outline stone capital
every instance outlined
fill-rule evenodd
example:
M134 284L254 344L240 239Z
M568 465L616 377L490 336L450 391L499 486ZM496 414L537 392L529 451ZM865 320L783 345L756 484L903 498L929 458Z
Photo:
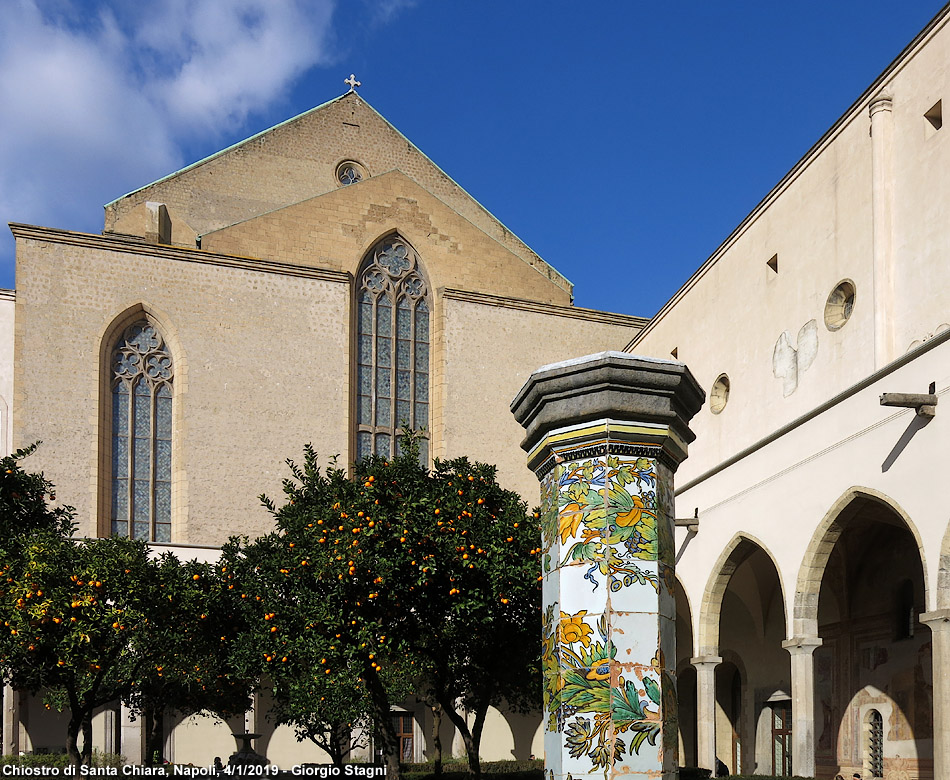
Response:
M537 472L545 462L562 454L560 450L597 444L637 455L637 446L654 449L674 470L687 455L687 446L695 437L688 427L689 421L702 406L705 395L685 365L678 362L642 357L620 352L604 352L542 367L533 373L511 404L512 414L527 431L521 447L529 453L529 468Z
M722 663L723 659L721 656L713 656L701 656L690 658L690 664L695 667L700 667L711 666L715 667Z
M893 100L888 94L880 94L872 99L868 106L869 114L872 118L877 113L881 111L892 111Z
M822 638L814 636L804 636L800 637L793 637L782 642L782 647L788 651L790 655L811 654L822 645Z
M950 609L939 609L924 613L921 613L918 617L919 622L928 625L931 631L940 630L945 630L950 628Z

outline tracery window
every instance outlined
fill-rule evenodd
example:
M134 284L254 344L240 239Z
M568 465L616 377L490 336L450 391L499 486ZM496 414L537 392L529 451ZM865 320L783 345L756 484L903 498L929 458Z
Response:
M356 456L358 460L373 454L389 457L398 451L398 434L402 427L418 431L428 428L429 420L429 309L426 284L421 273L419 259L414 250L399 236L390 236L377 244L369 254L359 278L357 298L357 363ZM422 434L420 456L424 463L428 457L428 440Z
M171 542L171 450L173 365L170 353L157 329L146 319L127 327L112 354L111 397L112 401L111 436L112 449L111 472L111 535L160 542Z

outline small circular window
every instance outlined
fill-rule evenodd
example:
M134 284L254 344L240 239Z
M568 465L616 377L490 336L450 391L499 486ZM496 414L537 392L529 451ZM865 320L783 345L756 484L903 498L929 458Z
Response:
M714 382L710 391L709 399L710 409L713 414L719 414L725 407L728 400L730 389L729 377L725 374L721 374Z
M852 314L855 300L855 287L853 282L849 280L843 280L834 289L829 296L825 305L824 314L824 322L829 330L834 331L843 327Z
M364 173L362 167L358 163L351 161L344 161L337 166L337 178L340 183L345 186L351 184L361 181L364 177Z

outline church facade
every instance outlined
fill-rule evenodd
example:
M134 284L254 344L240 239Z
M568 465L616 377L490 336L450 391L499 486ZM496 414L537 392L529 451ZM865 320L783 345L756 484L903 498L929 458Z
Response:
M527 468L509 403L537 366L612 349L684 362L707 392L707 404L690 423L697 437L676 476L677 673L680 719L679 764L778 775L938 778L950 776L950 487L945 471L950 442L950 281L949 144L942 122L942 94L950 94L950 11L944 9L856 101L655 316L648 320L573 307L570 283L483 208L353 91L111 203L101 236L17 224L17 291L0 296L0 427L6 447L45 442L28 464L47 473L76 512L83 535L131 534L183 556L211 558L231 533L263 533L270 520L255 496L278 492L284 461L311 441L321 454L353 460L368 452L390 453L401 420L425 428L428 457L466 455L498 464L501 482L536 504L538 484ZM7 692L4 696L4 751L57 748L62 730L54 717ZM230 724L167 724L169 759L200 764L233 751ZM485 758L541 756L540 718L496 714L482 739ZM258 747L280 766L317 759L286 730L267 725L261 700L246 725L266 733ZM97 718L96 740L137 760L142 737L120 709ZM428 732L424 711L408 703L399 718L413 758L426 757Z
M107 205L104 232L94 235L17 224L17 291L7 297L13 385L2 390L12 402L12 447L43 441L29 467L47 473L63 500L76 507L80 535L132 535L185 558L213 559L229 536L264 534L273 521L256 497L280 494L288 457L298 458L310 442L327 462L393 452L403 422L423 431L426 458L470 457L498 465L500 482L536 503L534 477L525 469L519 445L522 433L507 408L527 373L541 364L627 343L647 320L573 307L570 284L409 142L354 91L317 108ZM202 764L233 752L232 726L200 719L185 725L168 724L167 758ZM59 717L35 706L17 706L15 691L7 691L7 750L59 749L64 735ZM542 752L537 719L513 717L516 727L497 717L485 742L488 754L502 758ZM319 759L316 750L296 744L291 728L272 728L262 701L248 727L265 735L256 746L282 767ZM141 749L140 724L119 710L103 712L96 722L97 742L137 760ZM409 702L403 735L407 758L424 759L423 708ZM52 366L69 374L70 382L53 381Z

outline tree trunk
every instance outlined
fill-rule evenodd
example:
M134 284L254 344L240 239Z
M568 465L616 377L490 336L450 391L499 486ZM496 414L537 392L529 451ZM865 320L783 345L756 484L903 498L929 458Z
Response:
M390 704L384 688L375 671L371 669L364 672L364 676L373 706L373 718L377 732L381 738L383 752L387 769L386 780L400 780L400 761L398 739L393 725Z
M480 742L487 713L493 690L493 686L489 683L481 692L474 709L475 719L472 729L470 729L464 718L455 710L453 703L445 700L444 694L437 696L438 701L445 713L461 735L466 749L469 773L475 777L480 777L480 761L479 756Z
M92 713L88 711L82 721L81 728L83 739L83 743L80 756L82 765L90 766L91 762L93 742L92 733Z
M472 759L474 755L475 764L478 768L475 772L476 775L480 774L480 770L479 755L481 738L489 704L487 699L477 704L475 712L475 720L472 731L472 751L469 756L470 772L471 770Z
M480 777L480 766L478 752L478 745L473 739L473 735L464 719L455 709L451 702L447 702L440 699L440 704L444 712L462 737L466 750L468 761L468 772L475 777Z
M69 721L67 725L66 746L70 764L74 767L77 774L81 765L81 757L78 748L78 737L82 726L83 714L71 711Z
M433 719L432 734L432 740L434 756L434 774L441 777L442 771L442 747L440 734L442 718L442 706L437 702L431 705L431 710Z
M147 766L161 765L163 761L163 712L153 705L147 705L143 714L146 728L146 751L145 762Z

